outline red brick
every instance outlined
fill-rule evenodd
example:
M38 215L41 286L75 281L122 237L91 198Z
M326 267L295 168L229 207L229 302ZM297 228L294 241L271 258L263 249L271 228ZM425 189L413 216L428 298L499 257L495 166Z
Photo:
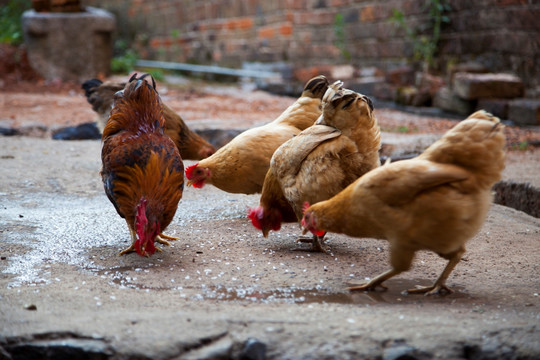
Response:
M497 0L497 5L499 6L503 6L520 5L526 5L528 2L528 0Z
M150 40L150 47L156 49L162 46L162 41L158 38L154 38Z
M241 29L249 29L253 27L253 19L248 17L244 17L246 18L241 18L237 20L236 24L236 28Z
M365 7L360 10L360 19L362 22L366 22L373 21L376 19L375 12L375 7L370 5Z
M258 37L261 38L273 38L275 35L275 29L271 26L266 26L258 29Z
M279 27L279 33L284 36L288 36L292 35L293 29L292 25L290 24L284 24Z

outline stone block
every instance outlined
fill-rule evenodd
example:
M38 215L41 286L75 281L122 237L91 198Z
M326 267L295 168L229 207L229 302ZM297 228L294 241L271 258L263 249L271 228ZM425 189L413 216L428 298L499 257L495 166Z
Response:
M518 125L533 125L537 126L540 125L540 99L516 99L509 102L508 115L508 119L511 120Z
M402 86L413 85L415 81L415 71L412 67L408 66L404 66L389 70L386 74L386 79L389 83L393 85Z
M107 11L91 7L87 7L84 12L62 13L26 11L22 17L22 24L29 62L33 69L46 79L81 82L90 78L109 75L112 55L112 33L115 28L115 17Z
M388 101L393 101L396 95L397 89L397 87L386 82L382 82L380 83L374 84L373 89L373 94L376 99L378 99Z
M345 87L352 90L365 95L371 96L375 96L376 91L376 87L380 86L380 85L384 84L384 77L363 77L357 79L346 82Z
M499 73L487 73L483 74L463 73L456 73L453 78L452 85L453 91L462 98L468 100L483 98L514 98L523 96L524 92L524 85L521 79L515 75Z
M508 119L508 115L509 101L511 100L505 99L498 99L482 98L478 100L476 110L480 110L482 109L502 119Z
M475 107L476 101L472 101L466 100L458 96L451 90L447 87L442 87L435 95L433 99L433 106L437 107L444 110L466 116L470 115L473 111Z

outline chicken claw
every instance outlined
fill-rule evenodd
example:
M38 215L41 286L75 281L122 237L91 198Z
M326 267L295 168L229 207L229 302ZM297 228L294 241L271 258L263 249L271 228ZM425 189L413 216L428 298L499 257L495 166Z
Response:
M366 283L361 285L356 285L348 287L347 290L352 291L374 291L378 287L382 288L385 292L388 288L384 285L381 284L383 283L375 283L372 281L370 281Z
M377 276L368 282L364 284L352 286L346 289L350 291L371 291L376 290L377 287L380 287L385 290L388 288L382 284L385 281L401 272L393 269L391 269Z
M437 283L431 286L418 286L418 285L413 289L408 289L407 292L409 294L424 294L425 296L436 295L442 295L443 292L446 292L448 294L452 294L454 291L445 285L443 284L437 284Z
M324 246L324 239L323 237L319 237L314 235L314 236L310 237L304 236L300 236L297 240L297 242L306 243L311 243L312 245L311 249L308 251L317 252L327 253L329 252L326 246Z
M166 241L169 240L174 241L174 240L178 240L179 238L166 235L162 233L158 235L155 240L161 244L168 246L170 246L171 245L169 241ZM164 239L168 239L166 240Z
M131 246L125 249L120 252L119 251L119 255L124 255L135 251L134 245L132 243Z

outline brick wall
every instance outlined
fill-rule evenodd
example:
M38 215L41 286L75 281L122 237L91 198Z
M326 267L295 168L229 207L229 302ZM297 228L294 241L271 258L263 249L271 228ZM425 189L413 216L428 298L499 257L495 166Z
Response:
M107 9L118 15L120 36L134 40L141 58L181 62L214 63L225 66L239 66L243 61L290 62L297 68L325 64L351 64L358 68L375 66L384 70L405 63L412 55L411 45L406 41L405 32L389 20L395 7L405 14L407 23L415 27L428 22L425 0L394 0L380 1L358 0L277 0L273 1L253 0L165 0L155 1L133 0L83 0L83 4ZM493 71L515 72L530 86L540 86L540 0L449 0L451 9L447 14L451 22L444 25L439 46L438 66L442 71L451 63L473 60L479 61Z

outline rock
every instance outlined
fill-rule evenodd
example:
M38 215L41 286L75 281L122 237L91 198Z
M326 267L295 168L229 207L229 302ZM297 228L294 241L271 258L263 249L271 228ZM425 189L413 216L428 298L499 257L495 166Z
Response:
M201 129L199 130L193 130L200 136L207 141L217 149L223 146L229 142L235 137L245 130L239 130L231 129L227 130L219 129Z
M24 340L14 343L11 342L4 346L5 351L14 359L26 360L35 359L93 359L91 360L109 359L113 352L107 343L98 339L72 338L61 338L57 339L33 339L29 341Z
M415 360L432 359L432 356L421 351L416 348L409 345L401 341L397 340L395 344L391 346L384 349L382 359L385 360Z
M534 187L528 183L517 183L510 181L499 181L494 185L493 190L495 192L494 203L510 207L528 214L535 217L540 218L540 189Z
M53 131L52 139L57 140L76 140L97 139L101 139L101 134L95 122L81 124L75 127L66 127Z
M91 7L87 7L85 12L60 13L56 12L37 12L30 10L23 13L22 24L29 62L33 69L47 80L60 79L64 81L76 81L81 82L90 78L109 75L112 55L112 33L115 28L115 17L107 11Z
M498 99L486 98L478 99L478 104L477 102L476 110L480 110L482 109L502 119L508 119L508 115L509 101L508 99Z
M376 87L384 83L384 77L362 77L357 79L347 82L346 87L347 88L357 92L363 94L370 96L374 95L376 91Z
M0 127L0 135L9 136L20 135L20 133L17 129L9 127Z
M396 92L394 101L399 104L404 105L411 105L415 96L417 96L418 92L418 89L413 86L404 86L406 87L402 87L398 88Z
M231 353L233 345L233 341L228 337L224 337L216 341L183 355L182 359L212 360L219 360L221 359L226 360L231 358Z
M345 81L353 78L355 73L355 68L351 65L345 64L347 65L335 65L330 68L330 78L333 79L337 80L337 79Z
M37 122L29 122L24 124L18 128L19 135L34 137L45 137L46 134L48 130L47 126Z
M403 134L391 132L383 132L382 136L383 142L381 148L381 156L391 157L392 159L395 157L403 157L412 154L417 155L421 153L429 146L439 139L442 135L438 134Z
M524 85L521 79L515 75L498 73L487 73L483 74L463 73L456 73L453 78L452 87L453 91L460 97L467 100L472 100L482 98L514 98L523 96L524 92Z
M265 343L263 343L256 339L251 338L246 341L239 355L239 360L266 360L266 349L267 347Z
M423 72L417 72L415 79L415 85L423 92L427 92L430 96L430 98L434 96L444 85L445 87L445 82L442 77L437 76L433 75Z
M462 115L470 115L473 111L475 107L476 101L471 101L465 100L459 97L451 90L447 87L442 87L435 95L433 99L433 106L437 107L446 111L453 112Z
M454 65L449 68L449 79L450 83L452 83L454 75L457 73L487 73L489 72L488 68L481 64L476 62L468 62L464 63L461 63Z
M386 81L393 85L402 86L413 85L415 81L415 72L413 68L409 66L404 66L389 70L386 74Z
M375 92L373 93L374 97L381 100L392 101L393 101L396 96L397 89L395 85L392 85L388 83L380 83L375 85L373 91Z
M540 125L540 100L536 99L518 99L510 101L508 111L508 118L514 122L519 125Z

